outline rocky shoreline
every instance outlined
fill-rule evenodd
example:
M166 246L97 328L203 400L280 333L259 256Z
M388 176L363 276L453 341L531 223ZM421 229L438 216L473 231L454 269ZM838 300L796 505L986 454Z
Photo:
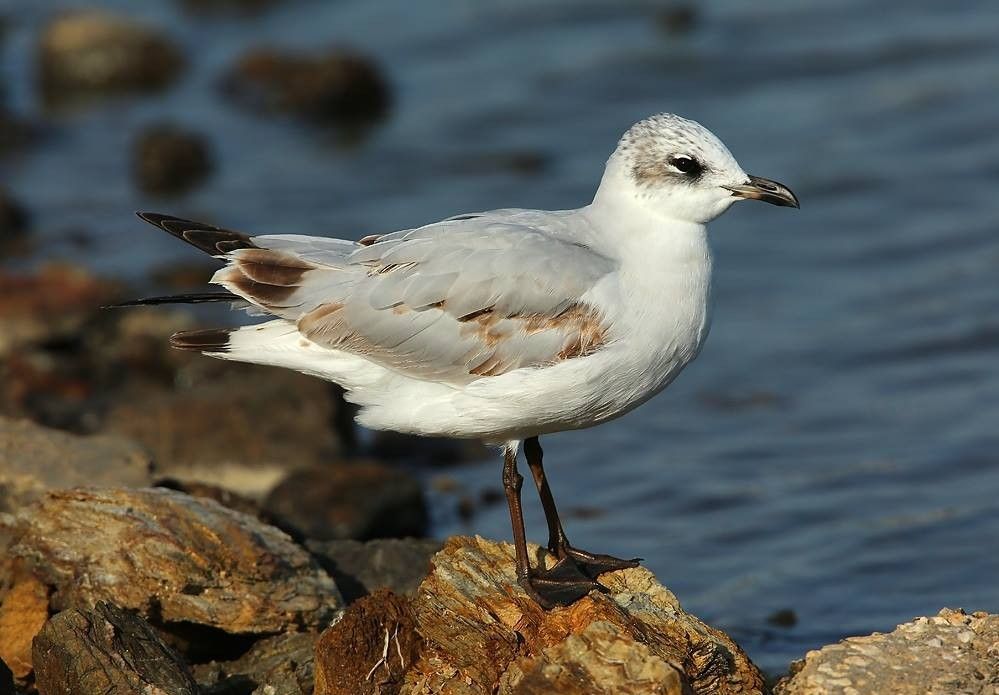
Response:
M682 610L674 595L643 567L602 575L603 589L566 608L543 612L516 585L510 544L474 537L424 540L428 522L421 485L399 465L355 455L336 413L344 405L326 384L282 371L219 363L167 350L166 333L195 323L189 314L99 311L120 289L79 269L43 268L35 274L0 276L8 291L0 301L2 391L0 404L0 693L200 693L204 695L384 693L694 693L700 695L732 693L987 693L999 688L999 616L947 610L903 625L890 634L851 638L808 654L777 682L767 679L731 638ZM423 444L395 442L387 450L412 452Z

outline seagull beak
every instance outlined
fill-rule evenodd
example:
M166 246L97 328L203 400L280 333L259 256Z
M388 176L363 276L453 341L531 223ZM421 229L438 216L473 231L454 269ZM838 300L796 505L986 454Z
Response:
M759 200L780 206L799 208L799 203L797 198L791 190L782 184L765 178L750 175L746 184L723 187L733 192L734 196L743 199L752 199Z

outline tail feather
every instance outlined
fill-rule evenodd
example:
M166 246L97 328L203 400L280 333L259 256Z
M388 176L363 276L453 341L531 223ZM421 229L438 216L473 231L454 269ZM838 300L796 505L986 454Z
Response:
M203 352L227 352L229 348L230 336L236 329L216 328L177 332L172 335L169 342L171 346L181 350Z
M188 220L164 214L147 212L136 212L137 216L141 219L211 255L222 255L238 249L257 248L248 235L198 222Z

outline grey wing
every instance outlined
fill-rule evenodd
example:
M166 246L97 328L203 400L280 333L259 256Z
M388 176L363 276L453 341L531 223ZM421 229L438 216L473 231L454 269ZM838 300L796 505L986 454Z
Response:
M356 353L413 377L459 384L529 366L540 366L593 353L606 342L604 317L584 299L596 283L614 269L614 262L573 240L569 215L524 211L504 211L453 218L425 227L393 233L359 243L311 237L269 236L251 238L256 248L235 250L225 257L231 262L212 279L270 313L295 321L303 335L324 346Z

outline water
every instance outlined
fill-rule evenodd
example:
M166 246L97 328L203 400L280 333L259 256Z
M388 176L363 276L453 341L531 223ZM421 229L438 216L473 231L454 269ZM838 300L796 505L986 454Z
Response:
M789 183L803 201L800 212L743 203L715 224L715 325L702 355L667 392L630 415L597 429L546 437L547 463L560 504L581 509L566 524L578 546L643 558L690 610L734 634L763 668L777 673L806 650L848 635L881 630L946 606L999 611L999 513L999 313L999 135L999 11L985 2L887 1L701 3L691 32L672 36L655 21L660 3L443 2L413 12L410 2L289 0L258 16L194 19L173 2L104 2L165 28L191 52L185 79L164 94L48 116L48 132L39 148L0 163L3 182L35 211L46 257L80 257L69 232L85 231L88 263L101 271L140 281L152 265L192 257L190 250L134 221L132 209L159 208L258 232L318 232L355 238L468 211L507 206L558 208L586 203L620 131L645 114L667 109L698 119L720 134L748 171ZM241 50L259 43L311 48L343 43L367 52L383 64L396 94L393 114L367 140L348 147L328 131L246 114L218 96L217 77ZM212 139L219 170L206 185L179 201L148 199L135 192L128 173L128 146L138 127L165 118L189 125ZM33 30L57 2L10 3L2 67L9 103L18 111L40 115L31 80ZM508 520L502 504L486 508L468 524L459 521L448 498L438 511L436 533L471 532L507 538ZM447 472L470 490L498 486L498 458ZM533 174L502 165L503 154L525 153L542 166ZM799 619L791 628L771 626L766 616L790 607ZM530 500L527 519L535 539L543 539L541 510Z

